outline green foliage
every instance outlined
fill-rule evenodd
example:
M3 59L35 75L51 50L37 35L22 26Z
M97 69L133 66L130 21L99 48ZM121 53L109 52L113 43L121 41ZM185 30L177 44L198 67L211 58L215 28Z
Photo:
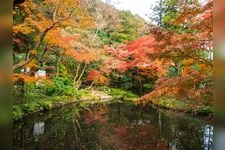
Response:
M199 69L200 68L198 64L195 64L191 67L195 70L198 71Z
M154 10L150 17L151 20L157 23L158 26L168 29L171 29L175 31L181 31L181 27L178 26L171 23L172 22L179 16L181 11L180 10L182 9L182 5L178 3L182 1L179 1L179 2L175 0L159 0L155 3L157 4L151 8ZM184 3L188 3L187 1L183 0ZM187 30L183 28L182 28L182 30Z
M46 95L51 96L64 95L69 96L73 96L75 93L75 91L72 85L73 81L72 82L72 78L65 78L61 77L57 77L53 79L53 83L51 84L46 84L44 88L44 90L46 94Z
M24 86L25 88L25 98L28 100L34 97L40 97L44 96L44 93L42 89L41 84L39 85L36 83L29 83Z
M163 98L159 100L158 105L165 108L178 110L182 110L186 108L187 106L185 102L179 101L173 98Z
M53 97L48 97L31 101L28 101L28 102L16 105L13 106L13 119L16 120L17 120L30 113L39 111L44 110L49 110L53 108L59 104L70 102L74 101L74 99L70 97L66 96L55 96Z
M121 11L120 14L120 18L122 21L120 25L114 31L110 33L110 40L120 43L123 43L127 41L131 41L137 39L138 33L138 22L134 15L129 11Z
M23 118L21 117L25 114L24 113L21 107L15 106L13 106L13 119L17 120L18 119Z
M53 106L53 105L52 101L42 101L44 102L39 103L41 107L45 109L46 110L50 110Z
M78 99L83 98L92 98L89 90L82 89L77 91L76 90L76 95Z
M170 78L176 77L177 75L177 71L176 67L169 67L168 70L167 76Z
M118 88L110 88L103 87L99 88L99 90L103 90L108 94L116 98L123 98L125 100L129 100L131 101L137 99L139 96L135 94L130 91L128 91L124 89Z
M139 98L139 96L131 92L126 92L124 96L124 100L129 101L133 101Z
M211 114L213 114L213 107L211 106L206 106L202 108L200 112L204 115Z
M66 78L68 75L67 69L65 65L61 64L60 63L59 70L61 76Z
M39 107L39 103L29 103L21 105L22 110L26 113L27 112L32 112L38 108Z
M153 84L149 83L144 83L143 86L145 89L152 89L153 88Z
M97 34L100 39L102 43L102 44L106 45L110 44L109 34L101 30L100 29L97 33ZM95 32L96 32L96 31L95 30Z

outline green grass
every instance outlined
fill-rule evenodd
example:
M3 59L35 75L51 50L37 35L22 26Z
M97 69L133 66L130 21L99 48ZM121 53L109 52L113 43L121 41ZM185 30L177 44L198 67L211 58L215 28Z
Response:
M47 97L43 99L31 101L31 102L24 103L16 105L13 106L13 120L17 120L21 118L30 113L39 111L44 110L49 110L53 108L55 106L60 103L65 103L74 101L74 98L66 96L57 96L53 97Z
M170 109L182 110L188 107L188 104L182 101L179 101L173 98L163 98L159 99L158 105L162 107L164 107Z
M207 106L203 107L200 111L200 113L204 115L213 114L213 107L211 106Z
M123 98L123 100L128 101L133 101L138 99L139 97L139 96L135 94L130 91L125 90L120 88L114 88L104 87L100 87L99 90L101 90L105 92L109 95L113 96L115 98Z
M213 114L213 108L212 106L200 105L193 101L180 101L174 98L170 97L162 97L162 98L150 100L150 102L154 105L164 108L172 110L186 112L194 114L206 115Z

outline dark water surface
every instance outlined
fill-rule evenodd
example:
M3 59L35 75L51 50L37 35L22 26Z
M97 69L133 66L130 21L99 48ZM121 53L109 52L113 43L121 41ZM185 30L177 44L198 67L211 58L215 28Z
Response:
M91 150L168 150L213 150L213 126L203 120L186 115L158 109L148 106L138 106L134 104L117 103L115 104L96 105L87 109L81 109L76 106L70 106L44 113L31 115L21 120L14 123L14 150L28 150L32 149L49 150L80 150L84 149Z

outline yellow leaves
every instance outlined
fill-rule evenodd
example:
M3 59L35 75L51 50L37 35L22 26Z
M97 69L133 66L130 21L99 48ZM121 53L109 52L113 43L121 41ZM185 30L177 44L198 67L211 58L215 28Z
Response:
M39 36L37 35L34 36L34 41L37 42L38 42L39 38Z
M104 76L100 75L97 81L97 83L103 85L107 83L108 83L108 79Z
M183 71L182 75L184 76L188 76L190 72L192 69L191 67L187 66L186 65L183 69Z
M37 3L31 0L26 0L21 6L23 7L21 7L27 16L22 24L19 24L13 27L14 33L16 34L20 33L27 34L31 33L33 31L42 32L51 27L52 27L53 23L55 23L55 25L51 30L59 29L60 30L67 27L85 27L92 26L93 23L91 19L86 11L86 9L81 7L81 1L79 0L54 0L42 1ZM52 41L55 45L58 41L57 40L57 35L56 37L53 36L47 40ZM48 11L49 17L46 17L46 8L50 9ZM54 16L54 18L53 18L49 16ZM55 41L52 40L54 40L55 37Z
M213 72L212 67L209 66L205 64L199 64L199 71L201 71L203 75L206 75L210 73L212 76Z
M13 83L19 82L20 81L24 81L26 83L32 83L36 82L37 83L39 81L45 81L46 84L51 84L52 82L52 81L43 77L36 77L24 74L25 73L17 73L13 74Z
M25 66L25 67L30 68L39 68L38 64L37 66L37 61L36 60L32 60L32 61Z
M80 27L84 28L88 28L88 27L92 28L96 25L95 24L93 20L94 19L89 17L85 14L82 14L84 15L80 17Z
M79 35L61 35L64 33L57 29L55 29L50 31L49 31L46 36L45 41L49 44L62 48L66 51L67 50L71 49L73 47L73 43L79 38Z
M39 79L32 76L26 75L22 73L15 73L17 74L13 74L13 81L14 83L22 80L23 81L26 83L32 83L37 81Z
M194 61L195 60L191 59L187 58L189 59L184 59L183 61L183 65L192 65Z
M18 24L20 25L13 26L13 30L14 34L16 34L21 33L26 35L34 31L34 29L31 29L33 28L27 26L23 24Z
M25 19L25 21L27 25L28 26L29 26L35 29L36 28L40 31L42 32L47 28L52 25L52 21L46 18L42 15L41 17L35 16L30 16Z
M60 35L60 32L57 30L52 30L48 32L45 38L45 40L48 44L55 45L59 45L59 39L58 39Z
M37 53L37 51L35 50L31 50L30 53L32 55L36 55Z
M65 27L70 26L71 26L72 22L73 23L71 19L68 19L64 21L61 23L61 26Z
M93 61L96 61L97 59L97 57L95 53L91 52L77 52L74 50L69 50L71 51L67 51L66 54L69 56L73 57L76 61L80 62L84 62L84 63L88 64Z

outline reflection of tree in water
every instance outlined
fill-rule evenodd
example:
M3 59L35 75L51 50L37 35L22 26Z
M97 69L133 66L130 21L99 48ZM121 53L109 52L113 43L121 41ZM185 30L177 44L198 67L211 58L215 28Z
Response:
M85 142L82 137L82 131L79 121L80 123L79 109L77 108L62 108L64 109L57 110L50 112L45 113L43 116L39 115L25 119L25 120L22 121L27 123L19 127L21 128L16 130L14 134L14 148L17 149L34 149L35 146L37 150L38 149L65 149L63 148L70 149L84 149ZM43 126L43 122L35 122L41 118L45 121ZM34 143L33 142L38 138L38 142Z
M39 122L34 124L33 135L35 139L36 143L40 137L44 134L44 122Z
M209 125L207 126L199 120L194 120L188 117L174 113L169 114L150 107L151 106L141 106L121 104L112 104L105 106L96 106L88 110L83 110L75 108L56 110L56 112L47 113L42 116L40 114L37 118L33 117L30 117L24 126L22 124L20 129L15 128L15 133L14 139L16 139L15 148L19 149L23 149L27 148L30 149L34 148L34 139L38 136L38 149L116 149L141 149L146 150L150 149L161 150L167 149L174 150L196 150L200 149L211 150L213 142L212 140L213 132L213 128ZM34 128L34 124L42 122L38 120L43 120L44 124L44 128L40 123L39 128Z
M203 149L208 150L212 150L213 146L212 136L213 138L212 126L209 125L205 127L205 125L201 122L203 121L192 117L180 114L173 113L169 112L170 113L165 112L161 117L162 126L162 130L159 138L162 138L166 140L169 146L169 149L174 150L184 150L188 149L193 150L191 149L199 150Z
M204 150L212 150L213 148L213 126L207 125L204 127L204 133L203 137L204 141Z

